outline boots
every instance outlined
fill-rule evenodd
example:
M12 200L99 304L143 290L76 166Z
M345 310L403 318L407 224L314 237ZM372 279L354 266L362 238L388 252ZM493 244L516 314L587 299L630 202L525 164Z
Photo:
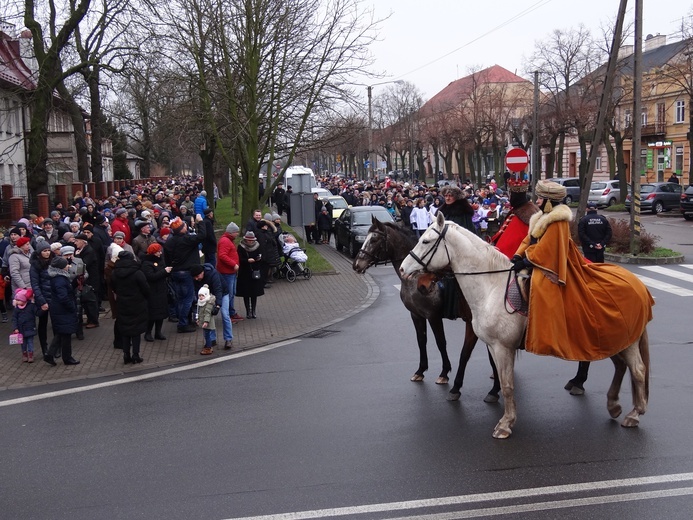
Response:
M22 362L28 362L28 356L27 352L22 351Z
M154 338L152 336L150 331L149 331L144 334L144 340L148 342L154 342Z
M28 355L28 363L33 363L34 361L34 357L33 352L29 352Z

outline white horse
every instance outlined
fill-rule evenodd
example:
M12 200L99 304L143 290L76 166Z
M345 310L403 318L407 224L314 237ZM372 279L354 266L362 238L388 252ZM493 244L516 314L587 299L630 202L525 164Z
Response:
M462 292L466 296L472 312L472 326L478 337L487 343L497 366L505 406L504 414L493 431L493 438L508 438L516 421L516 409L514 397L514 361L517 348L521 345L526 324L526 318L520 314L508 312L505 299L508 274L512 266L508 258L489 244L479 241L474 234L451 222L445 220L440 212L437 219L420 238L418 243L401 265L400 269L402 276L408 276L420 270L439 271L451 266ZM639 416L646 412L649 390L649 351L646 327L638 339L611 358L615 366L615 373L607 395L607 408L612 418L618 417L622 411L619 401L619 393L626 368L630 369L633 391L633 410L627 414L622 423L623 427L636 427L639 423Z

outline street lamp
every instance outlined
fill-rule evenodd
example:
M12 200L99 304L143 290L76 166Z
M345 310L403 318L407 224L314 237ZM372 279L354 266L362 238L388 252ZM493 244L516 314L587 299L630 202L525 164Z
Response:
M367 84L368 104L368 128L369 132L368 137L368 157L370 176L373 179L373 162L371 157L373 150L373 137L372 114L372 87L382 85L393 83L396 84L401 84L405 83L404 80L394 80L368 85Z

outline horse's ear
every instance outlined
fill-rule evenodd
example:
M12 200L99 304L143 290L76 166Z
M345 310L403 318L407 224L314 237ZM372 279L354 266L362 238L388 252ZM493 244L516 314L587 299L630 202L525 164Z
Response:
M437 214L437 219L436 219L438 227L444 227L445 217L441 211L438 211Z
M374 225L378 223L379 222L377 218L372 214L371 213L372 224Z

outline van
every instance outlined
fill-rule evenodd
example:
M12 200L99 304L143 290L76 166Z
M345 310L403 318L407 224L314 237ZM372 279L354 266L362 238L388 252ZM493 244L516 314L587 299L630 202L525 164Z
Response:
M314 188L318 186L315 177L314 172L309 168L301 166L291 166L286 169L284 176L284 182L287 186L291 184L291 180L294 175L299 174L308 174L309 178L310 188ZM296 192L301 188L298 186L292 186L294 192ZM304 188L308 188L307 186Z

